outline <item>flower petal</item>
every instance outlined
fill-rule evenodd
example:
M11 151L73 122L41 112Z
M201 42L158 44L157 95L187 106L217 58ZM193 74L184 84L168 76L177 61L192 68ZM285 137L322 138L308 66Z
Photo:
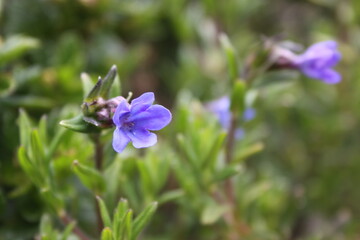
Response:
M132 100L131 105L131 110L132 114L136 114L147 109L148 108L152 105L155 99L154 94L155 93L149 92L143 94L137 98Z
M157 137L156 134L152 133L145 129L137 128L126 133L129 138L131 139L132 143L135 148L142 148L149 147L155 145L157 141Z
M113 119L113 121L116 126L120 126L121 125L120 118L125 114L129 113L130 109L130 107L127 101L124 98L124 100L120 102L116 109L112 119Z
M170 123L170 122L172 118L171 112L166 108L160 105L154 105L150 107L145 111L141 112L140 113L136 115L132 115L128 120L134 122L135 126L139 128L147 129L148 130L159 130L163 128Z
M326 69L326 70L322 72L319 78L325 82L325 83L330 84L335 84L341 81L341 75L337 72L331 69Z
M130 141L130 138L126 135L124 131L117 127L114 132L113 134L113 138L112 145L115 151L119 153L122 152Z

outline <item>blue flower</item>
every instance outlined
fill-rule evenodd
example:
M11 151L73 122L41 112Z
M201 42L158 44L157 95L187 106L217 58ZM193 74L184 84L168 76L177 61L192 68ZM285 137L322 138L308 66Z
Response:
M341 81L341 75L337 72L332 69L341 59L341 55L337 48L337 43L334 41L323 41L315 44L308 48L303 54L299 55L295 64L303 73L309 77L321 80L329 84L335 84Z
M151 91L143 94L139 97L131 101L130 105L125 99L119 103L112 118L116 128L113 134L113 140L112 145L115 151L121 153L130 141L131 141L135 148L143 148L153 146L157 141L157 135L149 131L152 130L160 130L170 123L172 116L169 110L160 105L152 105L154 101L154 95Z
M219 121L221 126L227 131L230 127L231 121L230 100L228 96L225 96L210 102L206 105L206 107L210 112L214 113L217 118ZM256 111L255 110L251 108L247 108L243 113L242 117L244 121L248 121L252 120L255 116L256 115ZM244 131L241 129L236 130L240 132Z

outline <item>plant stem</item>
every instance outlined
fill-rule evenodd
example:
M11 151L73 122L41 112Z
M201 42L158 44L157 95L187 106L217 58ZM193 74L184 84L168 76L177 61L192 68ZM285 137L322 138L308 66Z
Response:
M59 216L60 220L62 221L64 225L67 225L73 222L76 222L72 217L65 212L62 212ZM73 229L73 233L77 235L81 240L90 240L90 239L76 224Z
M235 135L238 118L233 112L231 115L231 121L227 139L227 142L225 156L226 164L230 164L233 158L234 147L235 143ZM235 205L235 199L234 188L230 177L225 182L225 191L228 201L232 207Z
M95 146L94 158L96 170L97 169L100 173L102 169L103 159L104 153L103 144L101 143L100 134L96 134L91 136ZM101 216L100 208L98 203L96 199L95 200L95 207L98 231L100 234L104 226Z

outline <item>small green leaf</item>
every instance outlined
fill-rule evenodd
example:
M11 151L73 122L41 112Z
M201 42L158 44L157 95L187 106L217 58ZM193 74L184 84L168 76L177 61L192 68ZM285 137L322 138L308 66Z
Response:
M106 76L105 77L102 82L102 84L100 88L99 95L101 97L105 99L108 99L109 97L110 91L115 79L117 75L117 67L114 65L113 65Z
M85 99L84 98L84 102L88 102L87 103L94 101L99 95L99 91L100 93L101 86L103 82L100 76L96 84L95 85L87 95Z
M223 131L219 135L215 140L213 143L207 156L203 162L203 167L205 168L209 166L212 168L210 169L214 169L215 167L216 160L227 135L227 133Z
M129 208L128 203L129 202L125 199L120 199L120 200L115 210L114 218L113 222L113 226L114 234L115 239L120 239L121 235L121 227L122 227L125 216L126 215Z
M185 193L184 192L182 189L177 189L179 190L172 190L165 193L161 195L158 199L159 204L163 204L167 202L172 201L179 198L184 196Z
M35 130L32 130L30 137L31 154L30 156L32 157L33 161L37 166L40 170L44 171L44 169L46 169L48 165L47 159L45 157L45 150L43 145L40 139L38 130L34 129ZM46 172L44 172L44 175L46 175Z
M233 87L231 97L231 108L230 106L231 111L237 113L241 113L244 111L245 107L245 101L246 85L245 81L240 80L236 80Z
M54 153L56 149L61 141L63 137L67 131L63 128L59 128L55 134L56 135L52 138L48 151L48 157L52 156Z
M47 133L47 116L45 115L43 115L40 120L39 125L39 136L41 140L41 142L45 143L49 142L46 140L48 140Z
M19 123L20 131L20 143L22 146L27 147L30 141L30 139L31 125L30 120L26 112L22 109L20 109Z
M19 57L23 54L29 50L40 47L40 43L37 39L30 37L29 37L22 35L15 35L6 39L6 41L1 45L0 46L0 65Z
M39 172L37 167L35 166L33 162L31 162L28 156L24 147L22 146L21 146L18 151L18 156L19 162L23 170L27 173L28 177L32 180L32 182L38 186L44 186L45 182L42 176Z
M53 230L51 219L49 215L48 214L44 214L41 218L40 225L40 232L41 236L47 236L51 235L51 234Z
M231 163L239 163L241 162L250 156L262 151L264 149L264 145L262 142L258 142L248 146L247 146L240 150L238 154L236 156L233 162Z
M96 170L90 167L86 166L75 160L72 165L73 165L73 169L76 174L80 179L85 186L92 190L97 194L103 192L105 188L105 182L103 176Z
M142 231L145 226L150 220L151 218L154 214L157 208L158 204L157 202L153 202L148 206L138 215L134 221L133 228L133 234L135 239L141 231Z
M44 97L37 96L31 95L24 95L22 96L9 96L4 98L0 98L0 103L1 103L8 106L15 107L23 108L42 109L50 109L54 107L55 103L52 99Z
M111 229L108 227L107 227L103 229L101 233L101 240L112 240L114 239L113 236Z
M64 240L68 240L70 235L74 228L76 224L76 223L77 222L73 221L69 223L66 227L62 234L61 238L59 239Z
M125 234L126 238L124 239L131 240L135 239L135 236L133 239L133 212L130 208L127 213L125 217Z
M79 115L71 119L65 120L60 121L60 125L74 131L78 132L87 133L97 132L101 131L95 126L83 120L83 115Z
M98 202L100 209L101 216L104 223L105 227L111 227L112 223L111 222L110 216L106 206L104 202L101 198L100 196L96 196L96 198Z
M241 167L239 166L227 166L225 167L216 173L215 174L213 181L216 182L218 182L229 178L237 174L241 171Z
M91 79L89 75L86 73L81 73L81 76L80 76L82 83L84 97L84 101L89 97L89 93L90 93L94 86L94 84Z
M227 35L225 34L221 34L220 37L220 42L224 51L226 55L229 67L229 74L231 82L233 82L237 79L239 74L238 65L234 48L231 43Z
M225 205L219 205L212 201L209 201L206 205L202 212L200 222L205 225L210 225L216 222L225 212L229 210L229 207Z
M60 210L64 208L64 203L62 199L56 194L48 188L42 188L40 192L45 201L51 206L56 213L60 211Z

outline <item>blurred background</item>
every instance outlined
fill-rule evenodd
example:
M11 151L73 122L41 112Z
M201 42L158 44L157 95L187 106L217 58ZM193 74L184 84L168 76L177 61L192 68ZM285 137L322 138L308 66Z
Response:
M238 177L237 194L240 200L244 220L251 226L254 234L247 239L360 239L360 192L357 185L360 181L359 134L360 104L360 1L340 0L132 0L0 0L0 233L0 239L32 239L38 231L41 215L47 210L37 192L18 164L16 152L20 143L17 122L20 107L25 109L36 124L44 113L48 116L50 136L58 126L58 121L78 111L83 98L80 74L87 71L94 80L99 76L104 76L113 64L117 65L124 97L130 90L137 96L146 91L155 91L157 101L176 112L185 92L197 101L206 102L227 94L227 62L219 42L219 33L226 33L234 46L241 67L246 57L261 46L261 38L276 36L298 43L305 48L315 42L332 39L338 42L343 58L337 68L344 78L339 85L330 85L290 72L273 72L262 76L259 98L255 106L257 115L249 128L249 137L262 141L264 150L244 161L244 170ZM168 203L160 207L143 239L221 239L214 231L222 222L212 225L200 224L186 205L181 203ZM63 191L73 195L72 184L77 184L67 165L74 159L89 158L93 151L90 143L83 144L83 137L69 132L55 157L60 179L64 179ZM91 217L85 210L84 203L79 199L69 205L85 226ZM164 189L177 185L170 170L169 183ZM167 131L172 132L178 130L175 125Z

